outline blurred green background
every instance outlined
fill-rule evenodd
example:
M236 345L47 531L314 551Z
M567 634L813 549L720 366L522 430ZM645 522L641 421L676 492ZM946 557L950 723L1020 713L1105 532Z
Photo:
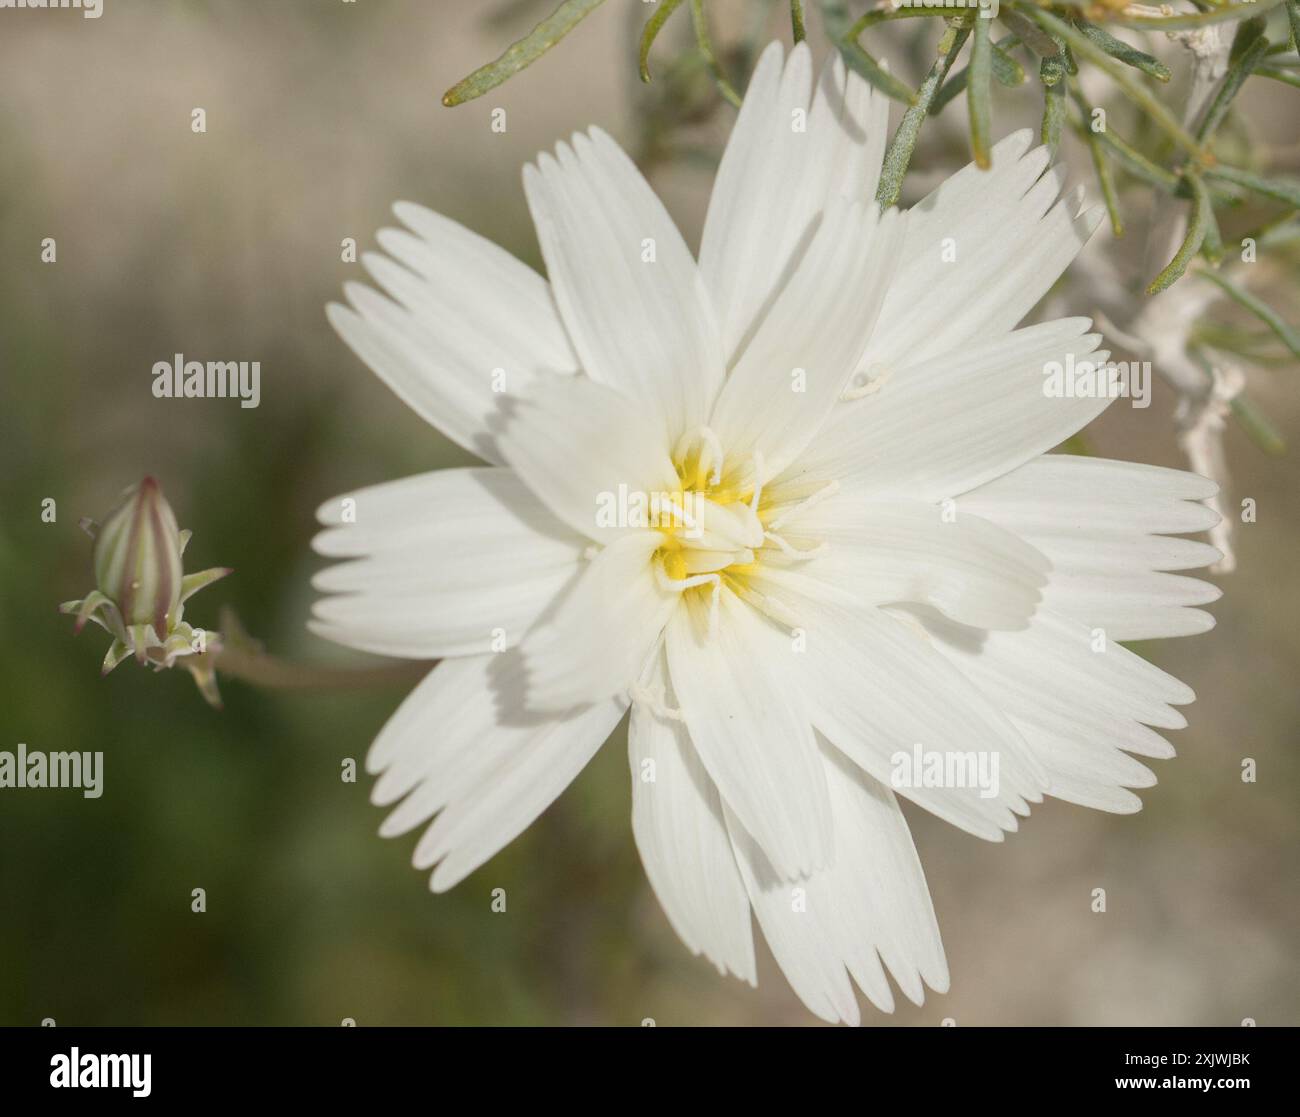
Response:
M688 77L681 89L697 132L687 150L667 147L652 112L664 93L631 80L632 24L647 14L639 0L612 0L550 58L485 99L449 112L439 93L530 25L547 3L107 0L100 21L68 11L0 12L0 748L103 751L106 793L0 790L0 1024L339 1024L607 1024L812 1023L761 946L758 991L722 978L680 946L650 893L632 844L622 732L529 832L451 893L433 897L408 861L417 836L381 842L367 778L342 783L341 761L361 758L406 688L276 694L225 681L225 711L208 710L183 671L155 676L130 663L99 679L107 637L92 628L75 637L56 605L91 589L90 546L76 520L104 513L124 486L154 472L193 539L187 566L232 565L235 575L196 598L187 620L213 627L224 603L279 656L335 664L354 660L306 633L314 507L345 489L468 460L393 398L326 326L322 308L361 267L339 260L345 236L367 249L398 197L430 204L538 263L518 175L522 162L579 126L599 122L644 159L693 244L712 181L706 165L732 115ZM1227 443L1237 498L1254 497L1260 519L1238 531L1239 572L1226 577L1213 634L1142 649L1200 694L1139 816L1112 817L1049 800L1002 846L987 845L909 808L949 954L953 992L867 1024L1175 1024L1300 1023L1297 846L1300 602L1294 557L1300 548L1300 456L1269 459L1233 429ZM262 404L152 398L152 364L177 352L198 359L261 360ZM1092 452L1178 466L1169 399L1159 383L1149 412L1115 406L1087 434ZM1252 380L1252 392L1293 442L1300 424L1294 368ZM966 161L960 140L919 151L918 170L931 176ZM721 4L722 34L753 11ZM39 262L43 237L57 239L57 264ZM1108 889L1108 913L1089 911L1095 887ZM207 134L190 132L192 108L206 109ZM1258 783L1240 782L1245 756L1258 761ZM508 110L506 133L490 131L492 108ZM492 913L491 889L506 888L508 911ZM190 911L195 887L207 890L207 913ZM44 498L57 501L57 523L41 522Z

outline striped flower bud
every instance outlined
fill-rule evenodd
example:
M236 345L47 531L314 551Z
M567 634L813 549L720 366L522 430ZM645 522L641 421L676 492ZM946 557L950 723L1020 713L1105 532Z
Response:
M172 666L180 656L193 657L186 661L207 700L217 705L213 663L220 646L217 633L195 628L183 620L184 603L201 589L231 572L229 568L216 567L185 576L182 558L191 533L180 529L156 479L148 477L126 492L101 525L83 519L82 526L94 537L93 564L97 588L84 599L62 603L61 612L77 615L77 632L91 620L115 637L102 665L105 675L129 655L160 670Z
M94 569L98 590L114 603L126 627L151 624L159 637L168 632L168 618L176 611L181 599L183 571L181 534L175 517L155 478L148 477L127 492L122 500L106 518L96 534L94 549Z

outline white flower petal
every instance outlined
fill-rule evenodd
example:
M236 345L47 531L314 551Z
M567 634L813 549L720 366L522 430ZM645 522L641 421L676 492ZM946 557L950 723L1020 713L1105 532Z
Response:
M526 638L521 648L528 676L529 708L560 711L625 692L638 680L672 610L679 605L679 593L660 587L654 573L653 556L664 540L658 531L640 531L617 538L592 558L574 587Z
M313 630L337 642L376 653L420 658L472 654L489 650L495 642L513 645L578 573L585 541L556 521L532 493L509 470L488 467L444 470L358 490L326 502L317 513L326 528L314 538L314 548L323 555L351 560L328 567L312 580L317 589L332 595L315 603Z
M701 423L724 374L722 353L711 308L694 260L667 211L626 154L601 130L594 128L557 147L557 159L545 153L524 171L524 185L558 306L584 371L592 378L611 385L638 402L659 434L674 442L684 431Z
M724 974L730 972L753 985L756 981L749 901L732 852L718 792L696 754L682 722L663 714L674 709L676 701L662 650L654 660L645 685L662 701L663 710L657 712L644 702L633 704L629 732L629 759L632 783L632 830L646 873L674 930L694 954L703 954Z
M1054 572L1043 592L1043 605L1065 616L1104 631L1110 641L1124 641L1161 638L1198 634L1213 629L1215 622L1213 615L1200 609L1188 607L1212 603L1222 597L1222 591L1211 583L1180 575L1161 573L1101 571L1074 574Z
M759 587L782 601L800 623L805 650L799 658L802 671L798 685L806 698L815 726L827 739L874 778L892 786L900 753L910 757L918 744L927 753L970 753L990 767L995 756L998 770L996 788L897 786L893 789L943 819L976 836L996 842L1019 826L1015 814L1029 814L1029 803L1040 801L1048 776L1004 715L956 668L933 648L922 630L880 610L808 595L815 582L777 571L756 580Z
M500 461L487 426L502 397L496 380L503 376L507 392L521 391L538 371L570 372L577 364L545 280L498 246L446 218L411 203L397 203L395 212L417 235L391 230L380 232L380 244L406 267L374 254L365 257L366 266L394 298L388 299L359 283L345 286L355 309L332 303L326 310L330 322L355 352L408 406L454 441L489 461Z
M1025 129L1006 138L993 147L991 168L985 172L970 164L909 210L909 223L902 261L880 314L879 326L865 360L891 368L910 365L1012 329L1033 308L1086 243L1101 218L1099 209L1078 217L1079 199L1072 195L1056 201L1064 179L1064 167L1045 172L1051 156L1043 146L1027 152L1031 134Z
M707 603L688 596L666 627L666 647L672 681L692 742L724 801L759 844L779 874L789 879L830 863L831 837L825 778L810 724L792 684L796 669L790 641L724 588L719 595L716 632L708 633Z
M1162 572L1206 566L1218 560L1219 550L1206 543L1157 533L1206 531L1218 522L1218 513L1202 503L1218 490L1214 482L1190 473L1139 464L1053 454L1035 460L963 496L961 506L1019 533L1047 556L1054 567L1043 599L1054 609L1089 626L1104 628L1112 641L1199 633L1214 626L1211 615L1188 606L1212 602L1220 595L1216 586L1194 579Z
M794 461L826 422L854 372L871 333L898 256L905 219L896 209L881 215L874 202L854 203L835 201L825 212L818 230L787 285L780 292L725 383L709 423L726 449L731 469L747 464L754 453L761 452L770 477Z
M888 102L855 73L847 73L838 52L825 68L813 96L811 54L806 44L796 45L783 69L781 44L773 43L760 56L718 171L705 224L700 253L700 268L716 308L729 365L734 361L798 262L824 206L836 198L867 202L874 198L887 132Z
M788 477L834 480L864 496L903 496L932 502L955 496L1012 470L1057 445L1091 421L1111 402L1110 398L1051 397L1045 392L1047 366L1053 362L1104 362L1108 354L1095 349L1100 336L1086 333L1088 319L1066 319L1028 327L889 374L878 391L840 406Z
M823 1019L857 1025L859 1009L845 969L881 1011L893 1011L893 996L881 966L882 958L906 995L918 1005L924 1001L923 981L941 994L949 988L948 970L926 881L907 826L894 795L823 744L822 749L835 831L836 864L801 881L785 881L773 872L759 848L739 824L731 825L737 859L765 937L789 982L808 1008Z
M1081 747L1077 735L1061 730L1049 730L1036 723L1012 717L1026 742L1048 769L1051 781L1048 793L1056 798L1082 806L1119 814L1137 813L1143 801L1128 788L1144 788L1156 784L1155 776L1149 769L1125 753L1095 739L1089 748Z
M638 404L612 389L582 376L537 378L526 397L513 402L506 428L497 440L503 454L522 479L562 522L589 538L607 542L636 527L602 525L597 516L607 498L623 489L635 493L674 493L681 485L656 424L648 423Z
M387 804L407 795L380 830L386 836L402 833L440 812L417 846L413 862L419 869L438 865L430 881L434 891L445 891L480 866L532 823L584 767L616 725L627 705L624 699L594 704L566 717L541 717L525 710L522 675L512 653L447 660L434 669L398 709L374 743L366 767L382 774L371 796L376 803Z
M1116 643L1096 644L1088 627L1042 609L1023 632L985 632L957 625L929 611L914 614L934 639L934 645L1012 720L1048 776L1048 794L1100 809L1129 813L1140 808L1140 801L1123 788L1149 786L1156 781L1151 772L1120 749L1162 759L1174 756L1172 746L1146 726L1177 729L1186 725L1185 717L1171 705L1191 702L1195 696L1187 686Z
M960 623L991 629L1023 628L1039 602L1050 564L1040 552L1011 532L963 510L950 522L941 506L905 501L867 503L843 492L781 523L781 534L792 542L802 537L828 542L830 551L802 566L799 572L844 588L864 604L879 605L901 602L927 603Z

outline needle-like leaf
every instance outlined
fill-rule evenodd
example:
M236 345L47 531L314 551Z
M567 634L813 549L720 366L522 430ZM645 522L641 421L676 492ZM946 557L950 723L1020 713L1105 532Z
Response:
M1180 147L1197 159L1202 155L1201 145L1187 131L1164 104L1159 100L1125 67L1076 28L1046 10L1031 8L1026 13L1047 32L1063 40L1066 46L1081 58L1085 58L1107 74L1132 101ZM1260 5L1270 0L1258 0Z
M822 19L827 33L838 47L847 66L886 95L907 105L912 105L916 96L907 85L890 73L868 52L857 42L863 20L851 25L843 0L825 0L822 7ZM901 9L910 14L938 14L923 9Z
M979 168L986 169L990 166L990 132L991 128L990 89L992 58L990 35L991 19L975 18L971 39L972 44L967 89L971 142L974 160Z
M1098 26L1080 20L1075 22L1080 31L1110 56L1163 82L1168 82L1171 78L1171 72L1165 65L1152 56L1116 38Z
M1263 14L1278 6L1283 0L1245 0L1237 4L1222 4L1197 13L1177 13L1166 16L1129 15L1121 12L1109 18L1109 22L1120 26L1157 31L1165 31L1198 29L1212 24L1252 18Z
M1196 273L1199 277L1209 280L1217 285L1237 303L1256 317L1283 343L1293 356L1300 358L1300 333L1281 317L1279 313L1257 296L1220 273L1206 269Z
M806 39L806 31L802 0L790 0L793 39L796 44Z
M1120 213L1112 168L1106 157L1102 143L1097 134L1089 127L1084 127L1081 132L1087 142L1111 225L1113 235L1118 239L1124 236L1124 227Z
M1170 263L1156 276L1147 288L1147 294L1154 295L1168 288L1184 274L1190 262L1200 250L1205 238L1208 221L1211 215L1208 193L1202 187L1199 191L1194 188L1194 196L1191 203L1186 236ZM1189 171L1184 174L1190 181L1196 176Z
M1265 178L1248 171L1220 163L1205 169L1204 173L1208 178L1232 183L1283 203L1293 208L1300 208L1300 182L1291 179Z
M1233 45L1230 65L1197 131L1197 138L1203 143L1211 138L1226 115L1234 98L1244 83L1264 56L1270 46L1264 33L1264 19L1247 21L1239 25Z
M699 49L705 60L723 97L734 106L740 108L741 98L728 79L714 50L707 18L702 0L692 0L691 8L693 24Z
M649 82L651 78L649 67L649 54L654 42L665 23L684 0L661 0L659 6L646 23L641 38L639 53L639 69L642 82Z
M939 44L943 52L931 67L916 94L915 102L907 109L886 151L876 198L881 206L886 208L895 204L900 194L902 181L917 141L919 130L927 114L929 107L970 33L969 22L950 24Z
M563 38L604 0L564 0L553 13L534 27L528 34L511 45L500 57L476 70L445 93L441 102L448 107L453 107L482 96L534 62Z

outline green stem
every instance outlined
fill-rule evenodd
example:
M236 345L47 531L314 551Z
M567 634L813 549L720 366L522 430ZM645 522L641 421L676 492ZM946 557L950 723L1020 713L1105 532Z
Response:
M371 667L345 668L289 662L263 652L234 646L226 646L217 654L214 665L218 675L237 679L266 689L279 690L331 690L406 685L419 681L438 661L408 661Z

